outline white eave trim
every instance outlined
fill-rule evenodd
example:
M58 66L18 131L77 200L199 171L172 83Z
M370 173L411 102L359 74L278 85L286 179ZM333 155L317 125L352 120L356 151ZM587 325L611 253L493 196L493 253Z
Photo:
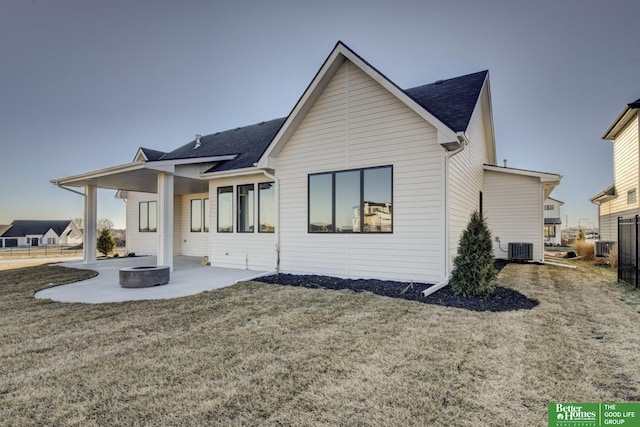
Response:
M339 65L346 59L358 67L366 74L405 104L421 117L435 127L444 140L453 142L458 140L456 133L451 129L408 96L397 86L340 42L336 46L309 85L269 145L258 162L258 166L265 167L268 159L272 152L290 132L289 128L298 124L301 119L298 115L308 110L307 103L316 98L316 91L321 90L321 85L334 74Z
M201 173L200 177L204 179L225 178L229 177L242 176L257 174L262 174L264 169L266 168L250 167L248 168L236 169L217 172Z
M162 168L168 166L173 166L193 164L211 163L232 160L236 158L239 154L234 154L232 155L215 156L203 157L199 157L167 160L149 161L145 163L146 167L150 169Z
M535 177L539 178L541 182L545 183L548 182L552 183L555 182L559 183L562 177L561 175L543 172L533 171L520 169L508 168L498 166L488 165L484 165L484 170L496 172L507 173L517 175Z
M612 184L596 195L589 199L592 203L597 204L613 199L618 197L617 193L615 190L615 184ZM613 190L613 193L611 193L611 190Z
M601 139L608 140L614 140L619 133L633 118L636 114L638 110L637 108L631 108L628 104L619 114L602 136Z
M144 169L173 173L175 170L175 166L182 165L208 163L213 163L235 159L238 155L226 155L224 156L216 156L182 159L158 161L139 161L111 167L77 175L51 180L54 185L69 185L74 182L95 179L120 173L129 172Z
M143 169L145 168L145 162L135 162L122 165L115 166L86 173L52 180L50 182L55 185L67 185L75 181L94 179L119 173L133 171Z

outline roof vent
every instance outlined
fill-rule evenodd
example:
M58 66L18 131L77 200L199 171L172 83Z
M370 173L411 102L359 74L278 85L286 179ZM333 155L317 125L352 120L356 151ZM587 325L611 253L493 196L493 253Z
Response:
M436 81L435 80L434 84L437 85L441 84L445 81L441 79Z
M201 137L203 137L199 134L196 134L195 144L193 149L195 150L201 146Z
M506 157L504 160L503 158L503 167L506 168L507 168L508 159L507 161Z

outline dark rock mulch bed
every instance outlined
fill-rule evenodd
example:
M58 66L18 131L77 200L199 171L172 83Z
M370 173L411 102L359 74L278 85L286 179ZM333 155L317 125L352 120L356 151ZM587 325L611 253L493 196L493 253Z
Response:
M277 274L259 278L254 280L264 283L320 289L340 290L347 289L357 292L363 292L367 291L382 296L418 301L423 303L464 309L476 311L504 312L525 309L530 309L538 305L537 301L529 299L524 295L514 290L502 287L496 287L495 291L490 297L462 297L454 295L449 285L426 297L422 296L422 291L433 285L422 283L409 283L392 281L368 279L344 279L328 276L308 275ZM501 270L507 263L500 260L496 262L496 269Z

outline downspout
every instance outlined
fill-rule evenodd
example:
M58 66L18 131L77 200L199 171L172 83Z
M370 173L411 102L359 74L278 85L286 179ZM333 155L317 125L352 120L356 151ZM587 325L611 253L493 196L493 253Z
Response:
M262 173L268 178L274 181L276 186L275 193L275 205L276 209L275 216L275 239L276 261L276 273L280 272L280 202L279 204L280 196L280 182L279 178L263 169Z
M444 184L445 196L445 255L445 281L448 282L450 273L449 269L450 267L451 250L450 237L450 222L449 218L450 214L449 178L450 172L450 162L453 157L463 151L468 142L464 134L459 148L456 149L445 154L445 180Z
M451 249L450 240L450 225L449 214L450 210L449 183L450 167L449 163L451 158L463 151L468 141L463 133L459 133L458 138L461 143L460 147L454 150L446 152L444 158L444 183L443 187L445 200L444 201L444 222L445 236L444 265L444 279L440 282L422 291L423 296L425 297L435 292L444 287L449 283L450 275L450 253Z

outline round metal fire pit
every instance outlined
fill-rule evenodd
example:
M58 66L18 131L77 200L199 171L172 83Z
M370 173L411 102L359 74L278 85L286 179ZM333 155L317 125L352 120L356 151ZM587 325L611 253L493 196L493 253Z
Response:
M150 287L167 284L170 279L170 270L168 266L141 266L137 267L130 267L119 269L119 281L122 288L139 288Z

